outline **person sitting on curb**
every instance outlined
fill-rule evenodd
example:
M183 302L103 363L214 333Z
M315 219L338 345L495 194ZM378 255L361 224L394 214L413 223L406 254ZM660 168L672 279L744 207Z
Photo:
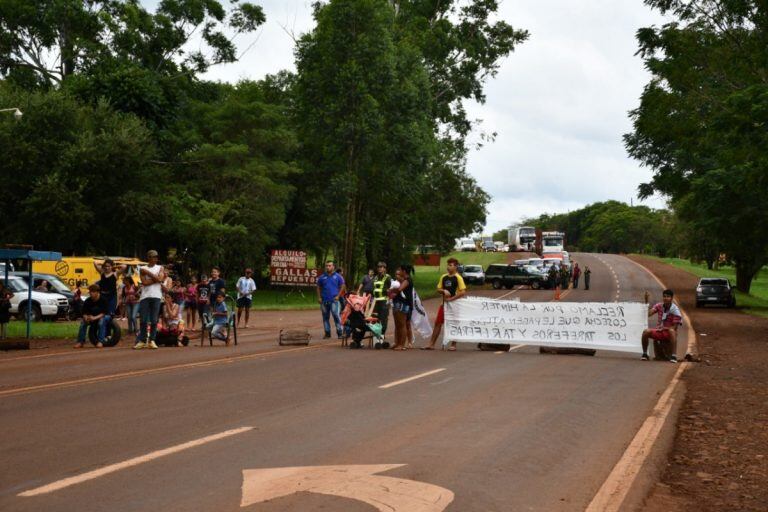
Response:
M216 294L214 305L212 309L213 322L211 333L211 338L225 341L228 347L230 344L228 337L229 312L225 302L225 289L222 288L220 293Z
M188 345L189 339L184 334L184 324L179 317L179 306L174 300L172 292L166 292L164 296L164 300L162 312L162 323L158 331L157 341L157 345L173 346L174 344L179 347Z
M656 304L649 309L649 317L655 314L658 316L657 328L651 329L647 329L643 331L641 342L643 353L641 359L645 361L649 360L648 352L649 338L659 342L659 346L668 343L670 348L671 354L669 361L673 363L677 363L676 349L677 333L677 329L682 323L682 315L680 310L677 305L673 303L674 292L669 289L663 291L663 302ZM662 354L655 351L655 359L663 359ZM656 343L653 348L656 349Z
M101 294L100 285L93 284L88 287L89 292L89 296L84 302L82 308L82 318L77 341L74 348L83 348L88 329L97 329L96 341L92 343L98 348L103 348L106 335L106 328L111 319L109 315L109 306L106 299Z

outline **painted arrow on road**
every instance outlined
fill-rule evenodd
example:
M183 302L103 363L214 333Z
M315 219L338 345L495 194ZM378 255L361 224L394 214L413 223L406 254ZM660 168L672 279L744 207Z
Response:
M382 464L380 465L349 465L293 467L243 470L242 507L291 495L298 492L308 492L343 497L367 503L382 512L441 512L454 500L454 493L447 489L427 483L376 474L404 466L404 464Z

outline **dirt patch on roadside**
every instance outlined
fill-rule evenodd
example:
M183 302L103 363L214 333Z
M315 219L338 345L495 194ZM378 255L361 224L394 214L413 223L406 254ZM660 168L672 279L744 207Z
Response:
M732 510L745 511L768 511L768 319L747 315L733 310L709 308L695 309L695 289L698 279L691 274L655 260L638 257L630 257L648 268L676 293L676 298L688 314L698 337L698 351L702 361L694 364L683 376L687 391L679 416L674 446L661 479L646 501L644 511L663 512L695 510L699 512Z

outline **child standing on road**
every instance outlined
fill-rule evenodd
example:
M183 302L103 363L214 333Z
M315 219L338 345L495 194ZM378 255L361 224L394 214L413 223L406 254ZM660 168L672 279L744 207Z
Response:
M184 291L185 299L186 324L190 330L194 330L196 322L197 304L197 278L193 275Z
M128 329L131 334L136 335L137 333L137 326L136 317L138 316L139 298L139 291L131 276L124 275L123 280L123 285L121 293L121 298L124 305L126 318L127 316Z
M208 282L208 277L204 274L201 277L201 281L197 286L197 304L199 317L204 328L205 326L206 318L209 316L210 308L211 288Z

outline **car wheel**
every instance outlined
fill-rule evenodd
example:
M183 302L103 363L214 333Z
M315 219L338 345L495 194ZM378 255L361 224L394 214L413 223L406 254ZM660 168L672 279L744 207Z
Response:
M533 281L530 286L531 286L532 289L537 290L541 288L541 283L538 281Z
M497 290L501 289L502 287L502 283L500 279L494 279L492 282L492 287Z
M32 308L32 312L31 320L35 322L42 320L43 316L39 305L33 303ZM23 320L27 321L28 311L27 304L28 303L24 302L19 305L20 316Z
M505 284L504 287L508 290L513 288L513 285L511 284Z

